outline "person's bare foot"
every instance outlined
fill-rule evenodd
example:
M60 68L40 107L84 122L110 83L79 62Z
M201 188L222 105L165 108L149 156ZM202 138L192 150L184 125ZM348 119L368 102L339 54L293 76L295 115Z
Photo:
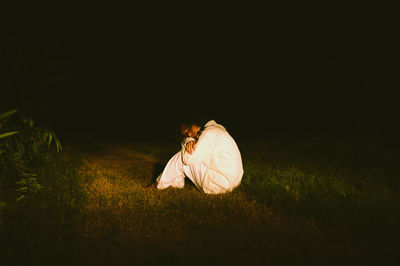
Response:
M144 187L145 190L157 190L157 182L153 182L145 186Z

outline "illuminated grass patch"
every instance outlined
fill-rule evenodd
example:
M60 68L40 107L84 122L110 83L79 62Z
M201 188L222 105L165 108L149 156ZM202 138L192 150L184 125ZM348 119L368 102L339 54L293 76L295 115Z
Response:
M158 143L98 143L74 148L80 151L81 162L76 172L79 182L74 184L74 195L71 190L56 190L48 194L77 203L58 209L51 221L42 220L43 228L38 231L37 227L25 224L22 231L29 229L29 234L37 247L28 258L41 264L50 263L54 257L45 255L51 253L66 258L64 265L258 265L262 264L281 265L336 265L351 264L374 265L383 261L387 264L393 261L399 249L397 244L399 215L399 193L396 181L385 175L381 163L371 166L353 162L351 168L345 164L350 155L342 152L343 160L334 160L334 155L317 149L308 143L253 143L249 141L239 143L243 158L245 171L242 184L231 193L219 195L205 195L188 182L184 189L144 190L144 186L161 171L166 162L177 151L174 145ZM56 231L45 231L57 222ZM73 216L65 216L74 205ZM14 232L22 229L14 224ZM49 205L43 210L54 210ZM39 222L41 217L32 214Z

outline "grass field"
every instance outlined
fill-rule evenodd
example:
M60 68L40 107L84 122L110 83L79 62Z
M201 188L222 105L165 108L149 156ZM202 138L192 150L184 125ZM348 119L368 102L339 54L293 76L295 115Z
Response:
M0 212L1 248L0 254L5 265L251 265L395 265L399 257L400 188L399 173L390 148L382 150L379 145L369 142L347 142L335 140L281 138L259 141L237 140L242 155L245 173L241 185L231 193L220 195L204 195L188 182L184 189L167 189L163 191L144 190L143 186L160 173L165 164L178 148L174 143L126 142L97 141L68 147L54 170L58 181L30 201L3 207Z

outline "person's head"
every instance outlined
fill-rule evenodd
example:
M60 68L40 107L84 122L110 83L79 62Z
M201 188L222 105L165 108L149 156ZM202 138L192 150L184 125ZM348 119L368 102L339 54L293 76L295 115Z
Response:
M196 124L191 124L191 125L183 123L180 127L180 131L183 136L190 137L196 137L198 132L200 131L202 127Z
M197 134L201 129L210 119L209 115L205 113L192 113L184 118L180 127L180 133L185 136L194 137L197 135Z

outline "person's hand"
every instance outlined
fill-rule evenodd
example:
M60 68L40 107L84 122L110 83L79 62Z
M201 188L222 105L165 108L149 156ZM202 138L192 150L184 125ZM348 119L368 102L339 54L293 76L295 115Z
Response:
M190 141L192 142L188 142L186 145L186 149L188 153L189 151L189 154L192 154L195 150L197 143L196 141Z

